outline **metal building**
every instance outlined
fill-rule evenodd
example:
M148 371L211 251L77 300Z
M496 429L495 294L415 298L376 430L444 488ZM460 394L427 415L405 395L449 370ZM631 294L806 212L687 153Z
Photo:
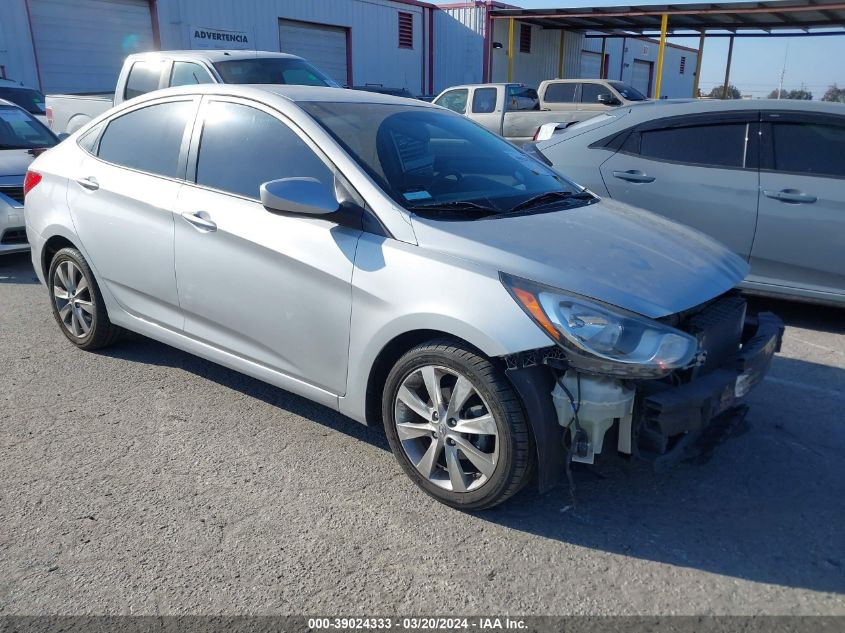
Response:
M601 59L601 42L579 31L548 28L528 20L496 20L490 13L508 6L489 0L437 6L416 0L4 0L0 18L0 77L9 77L48 92L111 92L125 55L155 49L239 48L291 52L305 57L343 85L379 84L393 88L405 88L413 94L434 93L455 84L488 81L517 81L534 85L547 78L590 76L621 77L648 92L653 80L656 46L649 40L606 40L605 57ZM684 50L677 61L667 61L663 96L691 96L695 51Z
M431 32L436 7L414 0L4 0L0 18L0 73L48 92L111 91L123 59L129 53L157 49L235 48L290 52L304 56L343 85L378 83L392 87L405 88L415 94L433 91Z

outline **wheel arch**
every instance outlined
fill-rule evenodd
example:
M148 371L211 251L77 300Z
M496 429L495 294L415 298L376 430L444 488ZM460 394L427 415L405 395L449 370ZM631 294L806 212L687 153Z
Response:
M487 358L496 364L497 358L491 358L482 350L472 343L454 334L436 329L416 329L404 332L395 336L384 345L376 356L370 368L365 393L365 416L367 425L377 427L381 426L381 402L383 387L388 374L399 359L407 352L416 346L428 341L437 340L445 340L466 346L474 352Z
M46 240L41 250L41 271L45 280L48 280L48 275L51 263L57 252L63 248L73 248L79 250L78 246L66 236L59 234L55 234Z

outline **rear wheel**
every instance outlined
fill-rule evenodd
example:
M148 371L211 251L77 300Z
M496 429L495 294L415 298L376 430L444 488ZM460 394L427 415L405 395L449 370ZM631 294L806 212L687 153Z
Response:
M51 263L48 275L48 286L50 291L53 314L63 333L74 345L85 350L95 350L112 344L123 331L109 321L104 302L91 270L81 253L73 248L63 248L57 252Z
M533 457L527 424L519 400L507 380L490 361L467 348L449 341L434 341L414 347L398 361L388 376L383 399L383 417L387 436L393 451L404 470L426 493L451 506L468 510L484 509L502 502L520 489L529 474Z

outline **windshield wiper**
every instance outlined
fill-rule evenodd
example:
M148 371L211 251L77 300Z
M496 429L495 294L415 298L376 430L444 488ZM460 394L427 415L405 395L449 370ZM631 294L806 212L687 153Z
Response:
M501 213L501 210L470 201L452 201L450 202L439 202L415 205L408 208L415 212L444 212L448 213L463 212L471 212L474 217L489 215L497 215Z
M544 206L562 200L590 200L595 197L585 189L577 192L567 191L551 191L533 196L509 209L508 213L516 212L535 207Z

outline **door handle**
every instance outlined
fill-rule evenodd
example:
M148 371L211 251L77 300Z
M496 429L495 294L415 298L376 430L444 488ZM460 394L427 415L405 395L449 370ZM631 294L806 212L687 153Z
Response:
M784 189L779 191L769 190L763 190L763 194L768 197L789 203L814 203L817 201L817 197L813 195L805 193L795 189Z
M97 180L94 176L89 176L87 177L83 177L76 179L77 183L84 188L90 191L94 191L99 189L99 184Z
M217 230L217 224L211 220L209 214L203 211L199 211L195 212L184 212L181 214L184 219L196 228L202 232L213 232Z
M613 171L612 173L614 177L631 182L638 183L650 183L654 181L655 177L650 176L638 170L628 170L626 171Z

